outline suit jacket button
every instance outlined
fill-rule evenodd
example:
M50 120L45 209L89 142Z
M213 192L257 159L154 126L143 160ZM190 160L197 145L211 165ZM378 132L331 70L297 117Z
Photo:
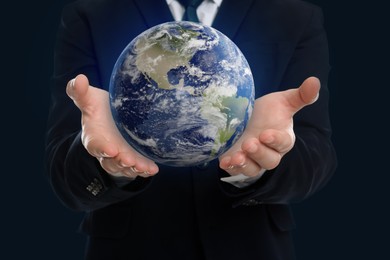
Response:
M103 188L103 186L101 182L96 178L94 178L90 184L86 187L87 191L88 191L94 196L96 196L100 193Z
M247 206L255 206L263 204L263 202L255 199L250 199L250 200L243 202L242 205Z

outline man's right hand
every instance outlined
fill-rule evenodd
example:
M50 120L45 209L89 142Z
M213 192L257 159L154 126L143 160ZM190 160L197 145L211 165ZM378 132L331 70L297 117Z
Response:
M107 91L90 86L87 77L83 75L79 75L67 84L66 92L80 110L82 114L81 122L82 126L82 142L87 151L93 156L98 159L103 169L113 176L125 176L131 178L135 178L136 176L147 177L155 175L159 170L157 165L152 161L137 152L127 143L118 130L113 120L110 109L109 102L109 95Z

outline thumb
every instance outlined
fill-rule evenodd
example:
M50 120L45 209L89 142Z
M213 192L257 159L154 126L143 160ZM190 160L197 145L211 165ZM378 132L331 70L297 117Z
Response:
M87 100L87 94L89 87L89 83L88 79L85 75L81 74L80 74L68 82L66 89L66 92L68 96L72 99L79 109L83 109L81 108L84 107Z
M309 77L304 81L298 89L294 89L290 94L288 98L293 110L293 114L294 114L304 107L313 103L318 99L319 95L319 91L321 86L320 81L318 78L314 77Z

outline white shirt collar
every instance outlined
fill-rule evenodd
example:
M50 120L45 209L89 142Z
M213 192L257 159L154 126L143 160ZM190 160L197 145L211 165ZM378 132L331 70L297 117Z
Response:
M222 0L211 0L209 1L213 1L219 8L222 2Z
M222 2L222 0L206 0L201 3L197 9L197 11L198 17L202 24L206 25L211 26L215 18L219 8ZM173 17L175 21L181 21L182 17L185 12L185 8L176 0L166 0L167 5L168 5Z

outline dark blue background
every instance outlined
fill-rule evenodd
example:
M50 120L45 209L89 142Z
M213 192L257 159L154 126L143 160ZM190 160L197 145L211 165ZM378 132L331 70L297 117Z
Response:
M389 223L388 203L389 168L386 163L389 144L388 131L383 124L389 119L383 112L388 110L385 92L390 86L387 79L389 74L388 29L389 20L384 8L372 1L341 1L311 0L323 8L330 46L332 70L330 75L331 109L335 145L338 152L339 166L335 176L321 192L294 207L298 227L295 232L298 260L361 259L389 259L388 243ZM61 204L54 195L44 175L43 162L43 139L49 102L48 82L52 69L51 64L54 41L62 6L71 0L20 1L2 6L1 24L2 102L2 165L1 212L2 236L6 242L1 244L0 259L82 259L85 238L76 231L83 214L70 211Z

